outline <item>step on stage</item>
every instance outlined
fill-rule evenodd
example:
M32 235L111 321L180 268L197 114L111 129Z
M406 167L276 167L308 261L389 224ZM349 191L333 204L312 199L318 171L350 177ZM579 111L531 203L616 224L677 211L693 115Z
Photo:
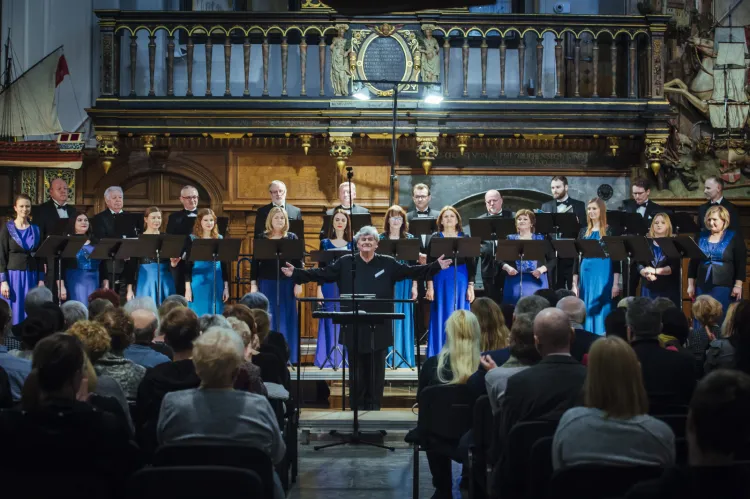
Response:
M300 375L301 381L342 381L342 369L323 368L323 369L313 366L302 366ZM401 368L394 369L386 368L385 377L386 384L397 381L417 382L418 378L417 369ZM297 381L297 373L296 368L290 368L290 375L293 382ZM347 368L344 374L348 382L350 370Z

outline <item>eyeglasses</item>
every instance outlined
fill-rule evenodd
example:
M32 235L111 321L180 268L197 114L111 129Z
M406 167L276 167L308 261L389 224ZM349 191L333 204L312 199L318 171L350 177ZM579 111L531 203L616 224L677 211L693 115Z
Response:
M194 200L198 200L199 198L199 196L195 195L197 196L180 196L184 199Z
M422 195L414 195L413 198L419 200L427 199L430 196Z
M403 221L403 217L399 216L392 216L388 219L392 222L399 222Z

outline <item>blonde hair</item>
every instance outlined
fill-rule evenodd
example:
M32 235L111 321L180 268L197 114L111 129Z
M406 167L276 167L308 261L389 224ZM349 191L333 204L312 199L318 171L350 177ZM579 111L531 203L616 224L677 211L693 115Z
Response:
M264 342L270 331L271 324L270 323L270 316L265 310L259 309L250 309L252 315L255 321L257 332L260 343Z
M247 323L243 321L236 317L228 317L227 320L230 325L235 332L241 337L245 346L246 347L252 343L254 336L250 328Z
M723 230L728 229L730 222L730 216L728 210L724 207L720 205L715 205L710 207L709 208L704 217L704 225L708 228L708 220L711 215L718 213L718 217L724 222Z
M695 300L692 306L692 316L704 326L710 326L717 325L722 316L723 310L721 303L710 295L700 295Z
M653 217L649 231L648 236L652 238L656 237L654 233L654 223L658 217L662 217L666 223L667 229L667 233L666 237L673 237L673 229L669 215L665 213L658 213Z
M74 336L80 340L84 347L84 351L90 360L95 364L111 347L111 337L103 325L99 322L88 320L83 320L75 323L67 330L67 334Z
M265 234L268 235L272 234L273 231L272 226L272 219L276 213L281 213L284 215L285 223L282 229L282 237L286 237L289 230L289 219L286 211L282 207L274 206L269 212L265 222Z
M446 341L438 357L437 373L440 382L450 384L465 384L469 378L478 369L480 358L480 341L481 333L478 319L472 312L462 309L454 311L445 323ZM444 379L442 373L448 363L453 376L450 380Z
M727 338L733 335L734 329L733 324L736 312L739 302L734 301L729 304L725 317L725 319L721 326L721 338Z
M607 227L606 205L604 201L597 197L591 199L587 202L586 207L592 204L596 204L600 210L599 221L599 229L600 235L602 238ZM585 233L586 237L592 234L593 228L593 223L587 215L587 229Z
M482 352L502 349L508 347L510 340L510 332L507 328L502 310L495 301L487 297L479 297L471 305L471 311L476 317L480 325L481 343L480 347Z
M229 328L211 328L196 339L193 344L193 357L196 373L201 380L201 386L209 388L224 388L231 386L233 376L244 361L244 351L245 347L239 335Z
M608 336L596 340L591 347L588 354L588 364L586 380L584 384L585 406L600 409L609 417L621 419L630 419L636 416L648 413L648 398L642 380L642 370L637 355L628 343L616 336Z
M198 210L195 222L193 228L193 235L198 238L202 238L203 234L202 221L205 216L212 216L214 219L214 226L211 231L210 236L211 239L219 239L218 226L218 220L214 212L209 208L204 208L199 210Z
M452 206L444 206L441 210L438 216L437 221L438 229L442 232L444 231L444 227L442 221L443 215L448 211L452 211L456 216L457 220L455 229L457 233L462 233L462 220L460 215L457 209Z
M518 218L521 216L528 216L531 226L531 231L533 232L535 226L536 220L535 214L531 210L527 209L522 209L516 212L514 219L515 219L515 223L516 231L518 228Z

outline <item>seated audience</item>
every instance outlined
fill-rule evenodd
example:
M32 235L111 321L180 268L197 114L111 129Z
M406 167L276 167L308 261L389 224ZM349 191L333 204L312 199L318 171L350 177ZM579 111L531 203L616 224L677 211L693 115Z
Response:
M661 347L685 353L690 353L684 348L691 330L687 319L683 311L673 306L665 309L661 312L662 326L662 333L658 336ZM696 375L699 375L701 371L696 371ZM665 299L671 303L671 300ZM656 311L659 308L655 307Z
M245 361L242 365L235 380L234 387L235 389L248 391L266 396L269 395L262 380L260 368L252 363L253 354L257 354L258 340L257 334L252 331L248 324L235 317L231 317L226 320L237 335L238 334L243 341L245 347L243 355Z
M85 304L74 300L69 300L62 304L61 308L64 318L64 329L66 330L79 321L84 320L88 320L88 316L89 312Z
M569 318L570 325L574 330L575 334L570 353L578 362L583 362L585 356L588 352L590 347L600 336L585 330L583 326L586 318L586 306L584 301L574 296L569 296L558 301L556 307L566 313Z
M618 307L610 312L605 319L605 330L606 336L616 336L628 341L629 339L627 331L626 315L624 307L623 309Z
M493 299L486 297L481 297L474 300L471 306L471 310L475 315L480 325L481 336L480 351L484 354L490 355L497 365L501 365L509 358L509 340L510 332L505 323L505 319L501 309Z
M158 309L158 318L161 323L167 315L174 309L182 307L188 308L186 299L180 295L171 295L164 299ZM154 343L157 347L157 350L166 355L173 361L173 352L165 342L163 333L159 330L155 336Z
M13 399L10 385L10 381L8 376L4 369L0 366L0 409L7 409L12 407L13 403Z
M129 314L133 321L134 327L133 334L134 342L127 347L124 351L124 357L133 362L146 368L150 368L163 363L170 362L169 357L159 352L158 347L153 343L159 324L157 316L153 311L142 309L138 309Z
M556 289L555 293L558 301L562 299L563 298L570 296L576 296L575 292L566 288Z
M542 359L535 345L533 329L533 320L529 314L522 314L515 318L510 335L510 358L501 366L497 366L491 357L483 356L481 362L487 373L484 379L493 414L498 413L507 384L508 378L538 363Z
M21 350L21 345L20 340L13 336L11 320L12 314L9 303L4 300L0 300L0 346L4 345L9 350Z
M659 296L652 299L652 304L655 309L661 313L669 309L673 308L677 308L674 302L669 298L663 296Z
M748 497L747 468L745 464L733 464L738 453L746 451L750 437L750 421L747 416L750 411L750 375L733 370L719 369L705 376L697 385L689 407L687 426L688 467L668 468L658 479L637 484L627 494L627 499L704 499L708 498L737 499Z
M750 329L740 327L741 322L735 322L736 316L745 321L750 320L750 302L743 300L738 302L732 303L728 309L724 322L721 329L722 333L720 338L713 340L709 345L706 355L706 361L704 364L704 372L707 374L712 371L721 368L732 368L735 364L735 353L737 341L740 336L739 332Z
M276 465L283 459L286 449L274 412L266 398L257 394L232 389L234 379L244 360L244 344L237 334L230 330L216 328L202 334L193 344L192 355L196 373L200 380L199 387L168 393L164 397L157 425L157 437L160 444L179 442L214 442L241 443L263 450ZM284 494L277 476L276 497L283 498Z
M693 357L697 370L702 376L706 352L710 343L714 340L720 337L721 331L720 322L723 316L723 309L721 303L710 295L700 295L695 300L692 306L692 312L694 320L694 326L689 336L687 343L687 348L689 352Z
M291 380L289 371L286 366L286 352L279 350L276 346L269 344L267 340L270 330L270 316L263 309L250 309L250 314L256 325L256 331L259 344L258 353L253 356L253 363L261 369L261 377L266 387L270 398L288 399Z
M10 326L12 318L11 310L7 302L0 300L0 366L8 377L10 393L13 401L17 401L21 399L21 393L24 383L32 368L29 360L10 355L8 348L5 342L5 336L10 334Z
M134 327L133 320L127 315L123 309L119 308L105 312L96 317L96 321L103 325L110 337L110 349L99 356L98 360L93 362L97 375L106 375L112 377L120 385L129 401L135 401L138 388L146 373L146 368L127 359L123 355L124 351L133 341L133 333Z
M555 433L552 450L553 466L555 470L565 467L586 464L625 466L638 466L643 465L662 466L673 465L675 461L675 437L671 428L665 423L648 415L648 401L637 356L629 345L620 338L614 336L599 339L592 345L588 357L587 375L584 385L584 406L571 408L564 413Z
M89 310L89 317L93 320L99 315L109 310L114 310L116 307L109 300L102 298L96 298L89 303L88 312Z
M543 288L536 290L533 294L540 297L545 298L548 302L550 307L556 307L557 303L560 299L556 291L550 288Z
M429 386L443 384L465 384L471 375L476 371L480 361L480 346L481 334L479 322L473 313L465 310L459 309L451 314L445 325L446 341L439 354L426 360L420 372L417 394L417 403L423 390ZM434 497L451 497L452 483L451 458L438 453L427 450L427 458L434 486L436 490Z
M268 312L270 304L268 299L263 293L257 292L253 292L247 293L239 300L239 303L246 306L250 309L260 309Z
M26 314L26 318L37 317L42 306L46 304L53 304L53 296L52 292L48 287L40 286L30 289L26 295L24 303L24 310ZM14 325L12 328L13 333L16 338L21 338L23 328L25 320Z
M199 318L201 331L204 332L213 327L231 329L231 327L224 316L216 314L204 314Z
M155 301L153 297L149 296L138 296L128 301L122 308L123 308L127 315L131 315L137 310L145 310L150 312L156 316L158 315L158 309Z
M750 307L746 302L744 307L738 306L733 323L732 328L733 332L731 336L733 337L734 353L734 357L733 368L744 372L750 375Z
M506 327L510 330L512 326L513 322L513 318L515 314L515 305L511 304L501 304L501 308L505 321Z
M550 303L543 297L535 295L529 295L521 298L519 300L516 304L513 314L515 315L528 314L535 318L538 313L547 308L550 307Z
M618 308L620 308L627 309L630 305L635 297L631 296L627 296L629 297L622 298L618 303Z
M668 406L684 406L688 404L694 388L696 379L693 360L689 355L661 348L658 337L662 329L660 313L653 308L649 298L635 297L626 310L627 329L631 344L641 364L644 385L649 399L649 407L653 409Z
M105 289L101 288L96 290L88 296L89 307L93 301L99 299L103 299L110 302L112 306L116 308L120 307L120 298L118 294L112 289Z
M243 317L237 314L244 314L245 310L242 306L247 307L251 310L258 309L265 311L270 317L269 304L268 299L261 293L258 292L245 294L239 304L228 305L223 312L224 317L237 316L242 321ZM289 362L290 357L288 344L284 336L279 332L269 330L261 344L267 344L272 346L279 352L283 353L283 360L285 364Z

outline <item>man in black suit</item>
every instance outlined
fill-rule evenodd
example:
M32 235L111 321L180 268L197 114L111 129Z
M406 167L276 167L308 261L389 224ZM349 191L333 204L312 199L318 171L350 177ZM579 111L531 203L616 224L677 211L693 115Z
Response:
M370 213L368 209L355 204L354 201L356 198L356 185L351 182L351 200L350 197L350 193L349 182L343 182L339 185L338 192L338 196L340 203L339 205L326 211L326 215L333 215L334 211L338 209L342 209L350 214L365 214Z
M730 218L729 229L737 231L741 231L740 218L738 208L723 196L723 192L725 185L724 181L720 177L714 176L710 176L705 180L704 189L704 193L708 201L699 206L698 215L698 224L701 230L706 230L705 221L704 221L707 210L714 205L718 205L722 206L728 211Z
M414 204L414 209L408 212L407 213L407 221L410 222L415 218L437 218L440 212L437 210L430 208L431 194L429 186L423 183L418 183L413 188L412 197Z
M628 336L641 364L644 385L649 399L649 404L652 409L667 406L681 406L689 404L696 383L696 376L692 357L684 353L665 349L660 345L658 337L662 329L661 316L648 297L636 297L629 304L626 310L626 319Z
M180 200L183 206L182 210L173 213L169 215L167 223L166 234L183 235L187 236L193 233L194 224L197 218L199 195L197 188L190 185L186 185L181 189L180 196ZM175 283L175 293L184 296L185 292L185 282L186 262L182 260L174 267L169 267Z
M40 227L41 235L43 240L50 235L64 235L64 225L68 219L76 217L76 208L68 204L69 189L65 180L61 178L54 178L50 184L49 191L49 200L32 208L32 217L33 223ZM47 259L47 269L51 269L46 274L46 285L53 293L55 302L57 302L57 291L56 280L58 274L54 258Z
M286 212L289 220L302 220L302 213L300 209L286 202L287 189L285 183L279 180L273 180L269 186L269 192L271 196L271 203L260 207L257 212L254 229L254 235L257 236L265 231L265 224L270 210L274 207L282 207ZM303 237L299 233L297 237Z
M497 244L495 240L488 240L482 242L480 250L481 262L481 272L485 296L489 297L499 304L502 303L505 274L495 257ZM504 218L512 218L513 214L511 211L502 209L503 199L499 191L493 189L488 191L485 195L485 203L487 212L478 218L487 218L491 217Z
M585 202L573 199L568 194L568 179L564 176L554 176L551 181L551 193L554 199L542 204L541 211L548 213L571 213L575 214L580 224L586 224L586 211ZM554 285L554 289L569 289L572 285L572 279L574 263L574 259L557 259L556 278Z
M571 347L570 352L573 357L581 363L594 341L600 337L591 332L585 330L583 325L586 317L586 308L585 303L581 299L574 296L568 296L559 300L556 307L566 313L570 321L570 325L574 331L574 338Z

